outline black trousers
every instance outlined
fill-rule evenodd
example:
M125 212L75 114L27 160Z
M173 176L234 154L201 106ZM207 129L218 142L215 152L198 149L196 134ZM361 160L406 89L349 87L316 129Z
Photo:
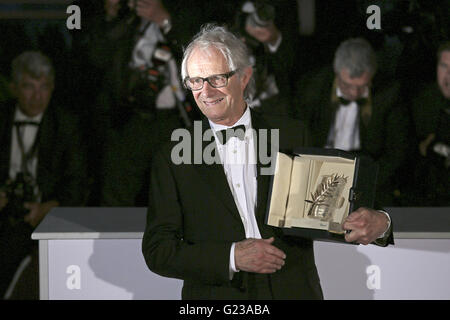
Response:
M270 275L265 274L261 274L249 273L248 276L248 299L253 300L270 300L274 299L273 292L272 294L272 289Z

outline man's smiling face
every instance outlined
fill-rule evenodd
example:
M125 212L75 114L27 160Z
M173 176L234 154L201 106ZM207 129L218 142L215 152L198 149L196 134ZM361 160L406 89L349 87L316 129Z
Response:
M241 117L245 110L246 104L243 97L243 93L252 73L251 68L247 68L242 75L237 73L230 77L226 86L219 88L214 88L205 80L202 90L192 91L195 101L202 112L206 117L215 123L230 126L234 124ZM223 54L217 49L212 46L207 49L203 49L195 48L191 54L187 62L187 72L190 78L199 77L205 78L214 75L221 74L225 74L231 71Z

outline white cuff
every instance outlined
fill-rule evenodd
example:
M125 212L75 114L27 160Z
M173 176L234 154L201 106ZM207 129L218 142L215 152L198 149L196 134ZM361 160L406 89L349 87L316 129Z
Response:
M378 210L378 211L383 213L387 216L388 220L388 226L386 230L384 231L382 235L377 238L378 239L384 238L391 225L391 219L388 213L382 210Z
M280 32L276 42L274 45L268 44L268 48L271 53L275 53L278 49L280 45L282 40L282 36L281 32Z
M232 280L235 272L239 272L240 271L236 269L235 262L235 258L234 254L235 248L235 243L232 243L232 244L230 252L230 257L229 262L230 260L229 267L229 279Z

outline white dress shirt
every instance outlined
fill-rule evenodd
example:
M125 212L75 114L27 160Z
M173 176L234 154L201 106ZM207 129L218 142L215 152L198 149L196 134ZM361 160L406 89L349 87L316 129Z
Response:
M244 227L246 238L254 238L261 239L261 235L257 223L255 215L255 210L257 198L257 179L256 156L256 148L251 125L251 116L248 106L243 115L232 127L240 125L244 125L246 129L244 140L241 140L237 137L231 137L224 145L217 143L217 150L231 191L237 207ZM235 266L234 255L234 250L235 244L233 243L230 252L230 280L234 272L238 272ZM214 133L217 142L218 141L216 132L230 127L217 124L209 121L211 127Z
M13 180L16 178L17 173L22 171L21 165L22 163L22 153L20 149L16 127L14 124L12 128L10 157L9 178ZM27 153L33 145L37 135L39 127L32 125L24 125L19 128L19 131L24 147L25 154ZM19 107L16 107L14 118L14 121L30 121L40 123L42 119L43 113L40 114L34 117L29 117L20 111ZM37 177L38 156L37 158L38 152L37 151L27 164L28 171L35 181ZM36 183L35 195L39 195L39 191Z
M16 128L13 124L12 130L11 151L9 175L10 179L15 179L17 173L21 171L22 155L19 145ZM24 125L19 128L19 132L21 136L24 146L25 153L29 151L33 144L35 140L38 130L38 126L30 125ZM30 121L40 123L43 115L42 113L34 117L29 117L22 113L18 107L16 107L14 121ZM30 174L36 179L37 167L37 152L29 162L27 168Z
M336 111L334 122L329 133L327 143L325 147L339 149L347 151L356 150L360 149L359 115L359 108L356 102L352 101L348 106L340 105ZM338 97L344 97L338 86L336 93ZM368 90L364 96L364 97L368 97Z

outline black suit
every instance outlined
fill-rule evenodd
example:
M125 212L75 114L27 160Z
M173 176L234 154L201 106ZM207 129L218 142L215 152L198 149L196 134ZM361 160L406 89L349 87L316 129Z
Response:
M40 125L37 176L37 183L41 192L41 202L46 202L52 200L57 200L61 206L76 206L83 205L86 197L86 170L85 155L80 138L80 133L74 118L63 111L49 106L43 116ZM32 227L24 221L10 226L5 212L6 208L0 214L0 296L4 293L19 263L37 244L31 240ZM15 103L9 103L0 106L0 144L2 148L0 155L0 185L5 184L9 177L9 171L11 151L11 141L15 109Z
M377 183L378 188L377 197L379 204L388 205L391 200L390 192L392 192L397 179L393 176L399 171L405 160L408 147L409 118L400 100L399 86L395 83L382 86L375 83L372 89L371 98L372 102L371 115L368 119L364 120L360 111L359 127L361 148L357 152L370 156L379 163L379 171ZM338 103L332 103L332 93L334 74L331 69L327 67L306 76L300 80L297 92L298 108L295 117L307 121L312 137L312 145L319 147L324 147L327 141L329 130L334 121Z
M81 139L81 133L75 117L63 110L59 109L54 106L50 105L43 115L40 127L37 176L37 183L42 194L41 202L52 200L57 200L61 206L75 206L84 204L86 193L86 165L84 148ZM13 125L15 108L13 102L0 107L0 143L3 147L0 156L0 183L4 183L8 179L10 159L11 137Z
M183 299L244 299L252 297L248 289L256 275L242 271L235 273L232 281L229 280L229 259L231 244L245 239L245 231L226 178L222 164L188 164L174 165L171 160L171 151L173 144L164 147L154 158L151 190L146 229L143 240L143 254L150 269L160 275L182 279L184 283L182 295ZM262 238L275 237L274 245L286 253L285 265L282 269L266 277L273 299L319 299L323 298L315 263L312 244L309 240L288 238L282 235L277 228L268 227L265 223L270 176L259 174L262 165L258 163L256 219ZM280 151L286 151L296 146L305 145L307 137L305 128L301 123L282 118L267 118L252 111L252 126L255 130L262 129L280 128ZM208 120L203 120L203 130L210 128Z

